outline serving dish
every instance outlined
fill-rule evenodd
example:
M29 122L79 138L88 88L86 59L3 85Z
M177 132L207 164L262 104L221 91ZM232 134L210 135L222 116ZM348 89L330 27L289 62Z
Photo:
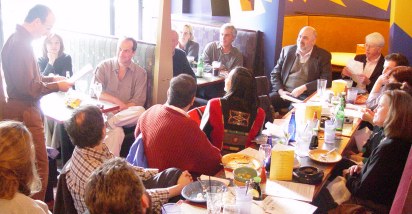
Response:
M256 159L251 156L243 154L235 153L230 153L232 154L227 154L222 157L222 164L223 164L225 168L234 169L245 166L250 167L257 170L258 169L261 167L261 163Z
M209 180L201 180L202 184L198 181L193 182L187 185L183 188L181 193L184 198L192 202L199 203L205 203L206 201L206 192L210 185L209 184ZM211 188L212 192L225 192L227 189L226 185L223 182L215 180L210 180Z

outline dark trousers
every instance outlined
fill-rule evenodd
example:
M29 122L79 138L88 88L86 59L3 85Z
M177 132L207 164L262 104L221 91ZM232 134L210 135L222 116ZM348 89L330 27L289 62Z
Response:
M176 185L179 178L182 173L183 172L179 169L175 168L169 168L159 173L153 177L147 180L143 181L143 183L146 189L165 188L170 187ZM176 202L180 200L181 199L180 195L175 197L171 198L170 197L169 202Z

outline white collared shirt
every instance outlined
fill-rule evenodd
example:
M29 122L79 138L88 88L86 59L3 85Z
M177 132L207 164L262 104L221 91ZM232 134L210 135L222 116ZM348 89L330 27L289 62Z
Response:
M303 55L302 54L298 49L296 53L297 57L299 54L300 63L306 63L308 59L309 59L311 54L313 50L313 47L309 52Z

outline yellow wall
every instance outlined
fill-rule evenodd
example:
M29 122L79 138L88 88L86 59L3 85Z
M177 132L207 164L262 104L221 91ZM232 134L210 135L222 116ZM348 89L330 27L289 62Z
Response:
M356 44L363 44L366 35L373 32L380 32L385 38L386 43L383 52L384 56L388 53L389 35L389 21L373 20L356 18L325 16L311 16L303 15L301 16L285 16L284 21L284 25L282 46L296 44L296 39L300 29L304 26L308 25L313 27L318 31L317 45L331 52L355 52L356 48Z

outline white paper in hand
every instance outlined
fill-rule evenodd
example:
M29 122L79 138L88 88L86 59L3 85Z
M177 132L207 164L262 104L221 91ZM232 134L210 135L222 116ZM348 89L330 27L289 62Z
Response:
M72 77L68 79L68 82L73 83L74 83L88 73L93 71L93 66L92 68L91 64L88 64L85 66L80 70L76 72L75 71Z
M346 66L352 73L353 74L359 75L363 73L363 63L355 60L354 59L350 59L350 61L349 59Z

